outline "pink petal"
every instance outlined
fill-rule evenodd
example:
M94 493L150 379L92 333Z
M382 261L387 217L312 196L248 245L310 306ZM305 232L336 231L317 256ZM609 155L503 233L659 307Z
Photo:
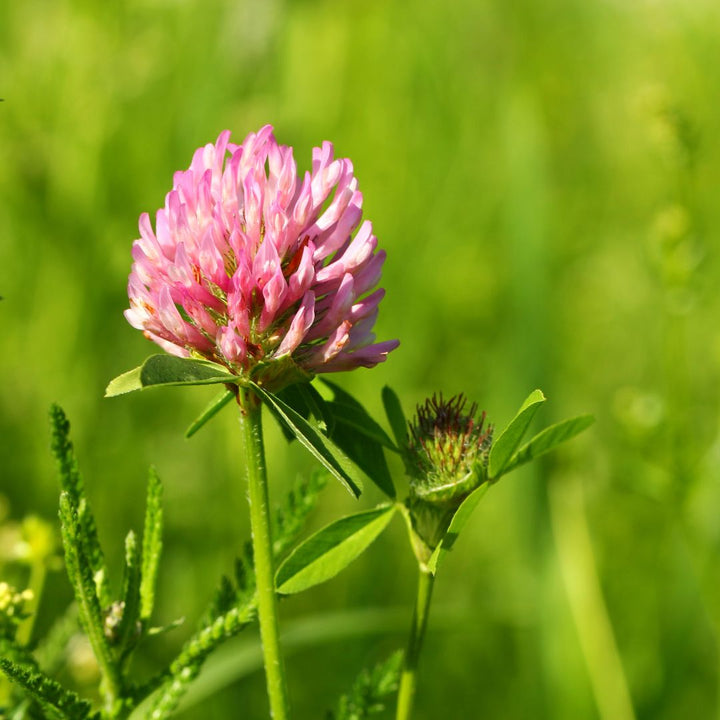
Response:
M275 357L280 357L291 353L298 347L305 337L306 333L313 323L315 315L315 295L311 292L307 292L287 331L281 343L275 353Z

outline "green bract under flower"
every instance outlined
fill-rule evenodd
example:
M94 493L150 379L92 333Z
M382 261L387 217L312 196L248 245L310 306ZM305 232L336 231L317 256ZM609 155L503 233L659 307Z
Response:
M431 503L458 502L487 479L488 456L492 440L492 426L484 427L485 415L484 411L476 420L477 406L474 402L465 413L466 398L461 394L444 401L441 394L428 399L423 405L418 406L416 417L410 425L409 464L411 495Z

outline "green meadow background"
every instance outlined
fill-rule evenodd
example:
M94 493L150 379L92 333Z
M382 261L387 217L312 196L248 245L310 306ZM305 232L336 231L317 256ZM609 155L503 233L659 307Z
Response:
M55 524L59 488L49 448L47 410L54 400L64 406L109 560L119 583L124 533L141 527L148 466L155 465L165 484L166 527L157 623L185 616L184 626L145 645L135 669L145 677L178 651L248 534L238 422L230 408L188 442L183 431L214 394L207 388L169 389L104 400L106 382L155 351L122 317L138 215L161 207L176 170L187 167L193 151L229 127L237 140L269 121L305 171L312 147L329 138L355 165L369 218L387 254L378 336L402 340L385 365L334 377L379 415L382 385L394 386L408 411L434 391L467 393L502 428L531 389L541 387L549 398L537 426L584 412L596 414L596 426L546 461L505 478L483 501L439 576L420 677L416 719L672 720L720 717L720 439L718 435L720 163L720 6L711 0L500 0L321 2L210 0L12 0L0 3L0 491L5 519L2 575L22 586L26 570L7 558L15 524L31 513ZM404 645L414 592L414 564L399 518L365 555L336 579L281 604L294 717L320 719L362 668ZM206 668L180 719L268 717L255 633L249 629ZM266 426L272 493L276 498L314 464L298 447L287 445L269 417ZM359 502L333 484L326 489L307 531L379 500L371 487ZM49 572L35 634L42 635L71 599L63 572ZM61 676L87 693L93 678L79 647Z

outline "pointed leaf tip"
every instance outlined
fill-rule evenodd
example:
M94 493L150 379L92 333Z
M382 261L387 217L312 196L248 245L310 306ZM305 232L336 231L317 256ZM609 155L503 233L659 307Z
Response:
M141 374L142 367L137 367L118 376L109 382L105 392L105 397L113 397L142 389Z
M197 385L231 383L239 383L239 376L231 374L223 366L203 360L198 360L167 355L158 354L151 356L139 367L122 374L111 381L106 388L105 397L113 397L149 387L160 386Z
M500 435L495 439L491 448L489 460L489 477L494 480L498 479L503 473L510 460L520 444L524 435L541 404L545 402L546 398L540 389L535 389L526 399L514 417Z
M400 401L396 393L388 386L384 386L382 390L382 400L386 415L398 448L402 454L408 443L408 424Z

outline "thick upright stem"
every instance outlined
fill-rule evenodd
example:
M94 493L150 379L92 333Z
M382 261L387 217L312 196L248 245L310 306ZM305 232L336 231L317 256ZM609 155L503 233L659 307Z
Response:
M397 707L396 720L410 720L413 702L417 681L417 667L427 624L434 580L434 574L419 568L418 588L415 607L399 690Z
M258 613L271 716L275 720L286 720L289 713L284 669L280 651L277 606L274 584L274 569L269 511L268 491L261 420L261 407L257 398L248 391L241 389L239 398L246 459L253 551L257 585Z

